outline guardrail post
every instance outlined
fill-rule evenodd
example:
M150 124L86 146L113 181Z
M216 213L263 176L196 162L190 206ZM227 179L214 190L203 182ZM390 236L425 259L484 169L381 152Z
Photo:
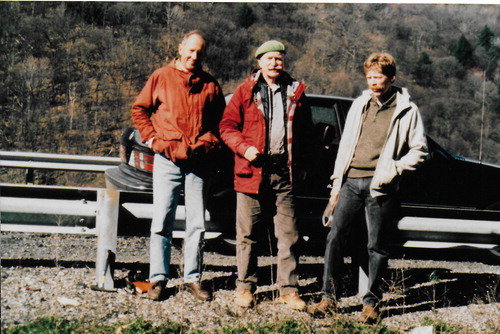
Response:
M26 184L33 184L34 182L34 170L30 168L27 168L26 173Z
M97 205L96 226L98 241L97 249L96 272L97 289L114 291L114 264L116 253L119 204L119 191L108 189L98 189Z
M358 283L358 295L363 296L367 293L368 289L368 275L365 271L361 265L359 266Z
M362 250L358 250L361 255L358 254L358 291L358 295L363 296L368 292L368 285L369 279L368 275L369 267L368 262L368 258L366 254L366 245L364 241L363 243ZM366 224L367 220L368 222L367 212L365 208L365 220L361 223ZM363 228L364 233L368 233L366 227ZM367 235L364 237L368 238ZM367 238L366 241L367 243Z

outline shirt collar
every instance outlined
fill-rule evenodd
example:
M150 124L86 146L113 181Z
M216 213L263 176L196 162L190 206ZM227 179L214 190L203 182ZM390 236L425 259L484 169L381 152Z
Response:
M385 100L385 102L381 103L379 101L375 96L372 96L372 103L373 103L380 107L385 107L387 108L391 106L395 103L398 90L393 87L391 87L389 91L385 94L382 96L382 100Z

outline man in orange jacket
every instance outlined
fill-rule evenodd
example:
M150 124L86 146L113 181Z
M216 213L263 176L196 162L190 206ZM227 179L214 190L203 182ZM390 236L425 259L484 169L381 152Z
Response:
M201 64L205 51L205 40L199 31L193 31L185 35L179 46L179 55L166 66L158 69L151 76L132 106L132 119L142 138L155 153L153 177L153 194L154 210L151 228L150 255L150 281L154 284L148 291L148 296L154 300L166 299L166 287L169 274L172 234L177 206L183 184L186 215L186 224L184 246L184 279L185 287L201 300L207 300L211 295L200 286L202 244L205 228L204 224L205 200L203 191L207 168L206 167L210 153L219 146L218 127L225 105L224 97L219 83L210 75L202 70Z
M295 80L284 71L285 46L280 42L272 40L260 45L255 55L260 69L248 78L237 88L226 109L220 125L221 137L227 145L235 154L234 187L237 193L237 258L238 276L235 302L238 307L250 307L255 303L253 295L257 281L257 268L256 239L263 230L259 224L266 213L270 212L274 217L275 234L278 242L278 258L277 279L280 295L279 301L294 309L304 310L306 305L297 292L298 277L297 272L298 256L296 252L298 237L295 214L295 199L294 194L299 176L304 171L305 155L312 148L306 144L312 136L309 131L312 127L311 113L304 94L305 85Z

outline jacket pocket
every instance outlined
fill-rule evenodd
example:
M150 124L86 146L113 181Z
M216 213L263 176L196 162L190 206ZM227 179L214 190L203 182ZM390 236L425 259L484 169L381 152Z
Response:
M251 177L253 174L253 170L248 161L244 159L238 159L235 163L235 175L239 176L240 177Z
M374 189L383 191L384 192L390 192L395 190L399 181L400 177L398 173L396 168L396 164L394 160L391 160L383 170L377 169L372 181L372 185Z
M153 142L152 148L156 152L162 153L169 159L174 162L178 160L184 160L188 158L188 154L189 148L187 144L182 139L182 135L178 133L174 132L166 132L160 138L156 138Z
M242 131L243 136L247 139L249 138L253 138L254 137L256 132L259 127L262 116L256 113L246 113L244 116Z
M198 138L195 144L192 144L190 147L192 154L204 154L208 153L215 148L216 148L219 143L219 140L212 133L208 132Z

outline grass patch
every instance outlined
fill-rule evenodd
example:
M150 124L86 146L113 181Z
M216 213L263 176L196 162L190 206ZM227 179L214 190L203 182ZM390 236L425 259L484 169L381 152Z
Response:
M64 320L48 317L50 318L39 318L25 325L21 325L7 328L2 328L2 334L74 334L87 333L91 334L95 333L104 334L152 334L182 333L191 334L200 333L202 332L192 330L190 331L178 324L174 323L168 323L161 326L155 326L151 323L140 319L134 321L126 324L112 325L103 326L99 325L85 326L77 321Z
M11 334L27 334L38 333L55 334L76 333L78 332L79 324L75 322L67 320L54 318L39 318L25 325L23 325L12 327L6 329L2 328L2 333Z
M82 333L117 334L168 334L172 333L195 334L199 334L210 333L199 330L189 328L176 323L166 323L159 326L155 326L150 322L140 319L138 319L129 323L113 325L84 325L75 320L65 320L54 318L40 318L25 325L20 325L2 329L2 334L78 334ZM326 334L330 333L335 334L396 334L400 332L391 330L382 325L373 326L365 325L340 319L336 319L327 327L320 330L312 329L306 324L293 320L288 320L273 324L262 325L250 324L231 327L229 326L221 328L214 333L216 334L296 334L319 333ZM456 333L454 332L438 332L441 333Z
M358 334L396 334L400 333L400 332L389 329L385 326L381 324L374 326L362 324L357 322L349 321L343 319L339 319L332 323L330 329L325 333L340 334L351 334L349 333Z
M453 326L447 324L439 320L434 320L428 317L424 317L422 321L422 325L425 326L433 326L436 334L444 333L447 334L455 334L460 333L460 329Z

